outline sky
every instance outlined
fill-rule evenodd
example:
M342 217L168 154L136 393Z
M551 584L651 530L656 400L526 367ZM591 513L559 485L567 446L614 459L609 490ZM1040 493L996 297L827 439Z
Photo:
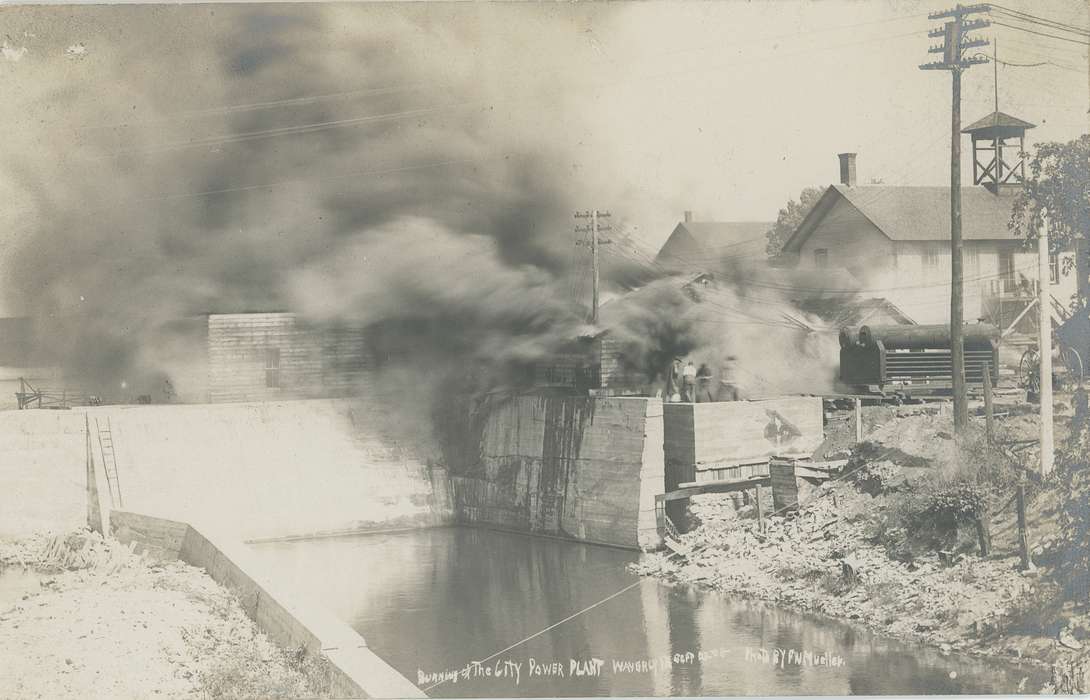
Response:
M616 227L653 254L687 209L703 220L771 220L802 188L836 182L838 152L857 152L860 183L939 185L948 183L950 76L917 68L930 60L927 13L947 7L943 2L726 2L492 3L0 6L0 125L0 315L24 314L43 298L59 310L95 294L115 304L134 299L183 299L170 312L189 312L221 302L238 309L261 295L322 310L334 298L358 296L346 258L411 273L422 265L412 258L387 266L374 256L416 246L435 246L430 262L441 268L449 236L410 223L402 234L391 222L442 220L447 231L499 240L498 264L479 273L499 276L526 264L552 271L573 253L574 210L609 209ZM999 26L981 30L1008 63L1048 62L1045 66L998 68L1000 110L1037 124L1029 141L1068 140L1088 130L1087 48L1069 42ZM963 125L991 112L993 101L993 65L980 65L965 73ZM1005 7L1081 26L1090 25L1087 4L1079 0L1006 0ZM382 246L339 248L342 240L372 230ZM972 182L966 138L962 179ZM110 289L111 276L134 284Z

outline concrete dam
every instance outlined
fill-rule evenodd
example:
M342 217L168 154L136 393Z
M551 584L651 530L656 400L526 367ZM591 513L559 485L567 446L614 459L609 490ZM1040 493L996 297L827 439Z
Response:
M994 692L1018 687L1022 674L993 663L971 663L867 635L855 629L705 592L675 589L625 570L640 548L657 546L656 501L669 481L715 481L742 469L757 452L806 454L821 431L820 400L662 406L658 399L494 395L450 413L441 430L442 460L420 459L390 428L380 407L356 400L315 400L207 405L98 407L65 411L10 411L0 416L0 475L10 487L0 498L0 531L10 536L45 528L63 531L94 519L94 509L109 516L111 533L155 558L182 560L234 591L247 615L279 646L325 656L337 696L360 697L743 694L759 687L779 693ZM727 650L748 647L823 648L855 663L785 675ZM447 684L441 679L520 640L529 640L503 658L504 668L524 668L522 679L474 677ZM588 651L610 662L601 673L571 677L534 675L535 661L581 659ZM671 656L696 655L698 663L666 664L642 673L627 667ZM102 457L108 442L116 458L116 484L110 485ZM555 630L555 623L584 608L589 613Z
M477 525L622 547L650 549L661 545L655 499L684 481L724 478L774 454L811 452L822 440L821 400L803 397L765 401L666 405L656 398L492 394L476 400L461 396L435 417L435 449L424 457L419 447L433 438L393 424L383 403L359 398L212 404L90 407L63 411L8 411L0 425L0 474L11 487L12 502L0 518L0 532L18 534L55 521L75 525L86 521L89 467L108 488L97 489L102 513L117 508L186 521L198 520L243 541L458 524ZM106 478L111 466L117 479Z
M523 395L489 397L469 411L455 433L456 448L447 450L452 501L457 521L617 546L651 548L659 545L655 513L655 496L664 492L663 409L661 399L645 398L554 397Z
M655 545L654 497L663 490L662 403L656 399L519 396L492 396L477 406L457 413L459 424L443 437L443 464L420 458L402 436L391 431L381 406L358 398L191 405L107 406L58 411L8 411L0 425L0 474L19 497L3 510L0 531L15 535L60 522L73 527L87 520L88 468L97 473L99 507L103 513L119 508L184 521L198 521L243 541L464 523L482 525L633 548ZM116 485L105 473L113 461Z

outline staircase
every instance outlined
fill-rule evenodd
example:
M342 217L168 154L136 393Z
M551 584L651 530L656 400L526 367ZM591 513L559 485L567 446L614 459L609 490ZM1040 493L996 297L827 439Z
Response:
M114 508L123 508L123 502L118 475L116 453L109 416L107 416L104 423L96 416L95 421L104 472L106 476L111 503Z

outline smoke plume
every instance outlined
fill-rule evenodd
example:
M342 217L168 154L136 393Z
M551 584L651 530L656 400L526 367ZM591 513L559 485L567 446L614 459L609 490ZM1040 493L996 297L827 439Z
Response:
M3 154L7 182L28 204L16 225L22 230L5 276L8 297L39 320L41 361L60 364L95 392L116 393L121 382L149 384L186 353L177 321L216 311L292 310L321 319L425 329L416 346L442 341L452 353L503 362L532 360L583 319L584 309L561 288L571 256L572 198L566 187L569 138L530 115L528 96L560 88L558 78L534 75L534 59L520 63L524 71L506 75L490 62L514 47L479 44L502 19L485 11L474 22L458 21L454 8L315 7L161 7L73 8L74 20L51 29L45 8L13 8L34 37L20 66L43 80L24 113L11 116L21 135ZM561 25L542 15L533 30L561 34ZM66 61L77 38L86 47L77 66ZM128 30L124 35L106 27L112 18ZM516 36L492 44L514 44Z
M633 199L607 161L588 164L581 152L582 111L563 82L598 48L571 24L589 26L596 10L586 6L559 15L546 6L520 6L517 17L502 5L92 6L66 8L63 21L48 7L13 7L4 14L27 48L19 60L0 65L22 96L0 107L3 122L13 127L0 152L0 191L13 201L4 284L11 305L38 320L37 361L64 366L67 375L92 392L124 400L184 376L186 363L204 352L186 332L206 312L293 310L311 319L367 325L384 363L380 389L423 412L432 391L468 374L462 389L514 382L519 369L548 356L585 329L587 292L573 293L572 279L586 269L573 253L572 212L601 205L635 216L650 203ZM757 368L788 346L768 335L786 330L705 306L697 313L662 279L612 320L630 363L656 373L673 354L691 354L716 364L726 352ZM605 267L606 282L644 283L655 270L614 256ZM552 48L547 56L523 50L529 36ZM780 353L784 367L763 375L790 376L795 355ZM736 288L720 305L753 307Z

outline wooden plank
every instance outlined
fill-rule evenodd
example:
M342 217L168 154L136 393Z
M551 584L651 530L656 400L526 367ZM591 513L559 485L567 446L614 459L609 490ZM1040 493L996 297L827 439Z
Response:
M708 493L725 493L743 491L762 485L767 485L771 483L768 477L759 477L742 481L698 482L688 482L689 485L667 493L661 496L661 501L671 501L687 499L693 496Z
M679 543L668 537L664 537L664 543L673 553L685 556L689 554L689 549Z

